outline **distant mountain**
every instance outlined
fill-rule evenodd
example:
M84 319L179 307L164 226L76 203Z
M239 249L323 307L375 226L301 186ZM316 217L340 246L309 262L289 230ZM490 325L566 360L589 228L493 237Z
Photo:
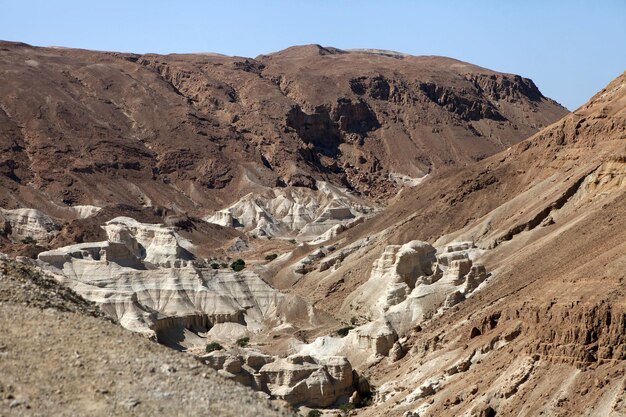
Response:
M0 206L5 208L38 207L54 213L55 206L96 205L158 206L202 216L232 203L260 186L316 188L316 181L326 181L383 203L399 189L398 178L413 178L478 161L525 138L567 113L563 107L543 96L532 81L515 75L502 74L448 58L407 56L373 50L347 51L313 45L294 47L255 59L205 54L189 55L141 55L54 48L41 48L3 41L0 45Z

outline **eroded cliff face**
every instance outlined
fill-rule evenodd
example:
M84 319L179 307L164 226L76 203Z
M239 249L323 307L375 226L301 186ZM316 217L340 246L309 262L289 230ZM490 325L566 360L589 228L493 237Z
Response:
M509 301L498 305L504 309L491 308L475 313L467 320L452 319L454 324L449 323L450 329L425 327L422 334L414 334L405 345L406 353L397 363L380 365L381 376L402 369L399 376L385 377L377 392L377 411L365 411L364 415L375 415L383 410L396 415L466 415L479 416L488 411L494 415L531 415L543 412L552 415L604 415L617 416L624 412L623 403L624 366L623 362L624 332L621 323L624 312L622 305L612 305L619 310L617 322L613 321L614 311L609 313L606 306L578 303L555 302L547 305L539 305L530 301L522 302ZM459 311L457 317L466 313Z
M414 178L455 165L460 166L500 151L567 113L563 107L541 95L530 81L514 75L501 74L447 58L402 56L373 51L344 51L313 46L297 47L255 59L214 55L144 55L38 48L3 41L0 53L0 66L5 69L0 103L2 206L8 209L26 207L50 210L51 203L68 206L87 204L100 207L116 204L173 208L201 217L204 210L221 210L257 188L287 185L314 188L319 180L346 187L381 203L400 189L390 176L394 173ZM491 84L479 80L495 78Z
M345 189L321 181L316 184L315 190L299 187L267 189L261 192L248 194L231 206L205 217L207 222L240 230L250 235L268 238L295 238L301 241L311 241L322 242L333 236L333 231L344 230L374 214L378 208L370 206L368 202Z
M106 241L78 244L40 253L37 257L49 271L88 300L98 303L102 309L127 328L156 338L170 328L189 329L204 328L203 333L219 332L221 327L229 327L234 336L285 325L303 327L313 327L329 319L295 296L280 293L264 282L258 275L251 271L237 272L210 268L206 261L193 255L194 245L179 235L173 228L141 223L129 218L119 217L108 222L104 227L108 237Z
M345 401L358 390L358 377L353 371L349 361L344 357L334 357L330 356L316 357L305 355L291 355L285 358L278 358L258 353L251 349L239 349L239 352L233 351L229 352L217 351L201 356L201 360L217 370L219 374L225 377L242 383L255 389L294 405L313 407L327 407L335 405L339 401Z

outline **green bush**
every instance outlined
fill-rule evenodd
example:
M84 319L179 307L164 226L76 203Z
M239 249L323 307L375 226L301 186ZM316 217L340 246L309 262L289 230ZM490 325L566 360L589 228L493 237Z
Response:
M341 405L340 404L339 408L344 416L349 414L349 412L355 409L355 405L351 403L346 403Z
M31 236L28 236L24 238L20 241L24 244L35 244L37 243L35 239Z
M243 337L238 339L237 339L236 343L239 347L243 347L242 348L247 346L249 342L249 337Z
M340 336L342 337L346 337L348 334L350 330L354 329L354 327L350 326L339 329L336 333Z
M211 342L213 343L209 343L206 347L206 352L208 353L219 350L224 350L223 346L216 342Z
M272 254L265 256L265 260L269 262L270 262L277 258L279 256L276 254Z
M243 270L245 267L245 261L241 259L238 259L232 263L231 266L232 269L237 272Z
M216 263L211 263L211 265L210 265L212 269L218 269L220 268L220 264Z
M307 417L320 417L322 416L322 412L316 409L315 409L308 411Z

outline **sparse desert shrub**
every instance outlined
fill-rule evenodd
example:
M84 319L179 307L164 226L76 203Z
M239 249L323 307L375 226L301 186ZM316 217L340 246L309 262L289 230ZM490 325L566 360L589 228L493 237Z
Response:
M223 270L224 269L228 267L228 264L226 263L221 263L220 266Z
M213 262L215 263L211 263L211 265L210 265L212 269L218 269L220 268L220 264Z
M241 259L238 259L231 264L231 268L236 272L238 272L244 269L245 267L245 261Z
M317 410L318 409L313 409L308 412L307 417L321 417L322 415L321 411Z
M238 339L237 339L236 343L238 346L243 348L244 347L248 346L249 341L249 337L243 337Z
M339 329L336 333L341 337L346 337L348 334L350 330L354 329L354 327L350 326Z
M36 244L37 242L32 236L28 236L24 238L20 241L24 244Z
M216 342L211 342L213 343L209 343L206 347L206 352L208 353L219 350L224 350L223 346Z
M339 408L344 416L348 415L350 412L351 411L355 409L355 405L351 403L347 403L340 405Z
M294 239L290 239L289 241L291 244L295 244L298 242Z
M279 256L276 254L269 254L271 255L266 255L265 258L266 261L270 262L277 258Z

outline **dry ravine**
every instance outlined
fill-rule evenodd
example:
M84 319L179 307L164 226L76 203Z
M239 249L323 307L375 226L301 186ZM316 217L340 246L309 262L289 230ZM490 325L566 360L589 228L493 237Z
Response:
M336 415L424 417L429 416L615 416L626 415L626 309L623 301L626 264L626 73L571 114L542 94L531 80L442 57L417 57L377 50L342 50L310 44L251 59L210 55L142 55L42 48L5 42L0 44L0 65L7 82L0 84L0 252L0 322L0 415Z

